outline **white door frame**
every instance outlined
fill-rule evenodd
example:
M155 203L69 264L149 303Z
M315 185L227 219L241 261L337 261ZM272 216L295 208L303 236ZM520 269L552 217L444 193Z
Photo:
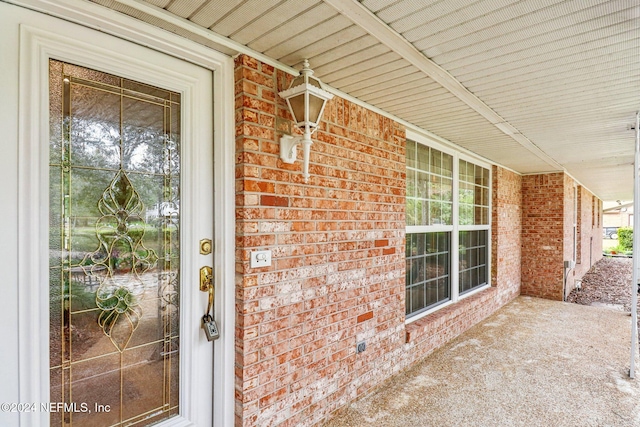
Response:
M214 71L214 160L214 213L215 221L214 268L216 283L216 315L222 335L214 344L214 427L234 425L234 359L235 329L234 232L235 228L234 161L233 61L229 57L118 13L104 13L104 8L83 2L81 25L98 27L103 31L187 60ZM46 156L32 157L38 151L43 137L37 129L41 123L42 111L38 111L43 96L49 95L32 90L31 82L39 78L43 67L48 67L48 56L61 53L69 46L62 44L36 29L25 28L21 31L20 46L20 119L18 142L20 147L19 160L19 233L21 237L18 251L19 273L19 358L20 402L46 402L48 398L48 368L48 353L44 351L42 341L37 339L38 331L48 331L48 309L41 298L37 298L42 278L47 276L47 260L42 259L35 265L31 262L47 235L40 206L47 197L46 191L40 190L41 182L39 172L47 163ZM36 418L30 413L20 417L22 425L48 425L48 413ZM78 5L72 4L69 9L77 21ZM191 366L191 375L197 377L199 367ZM69 1L56 2L57 7Z

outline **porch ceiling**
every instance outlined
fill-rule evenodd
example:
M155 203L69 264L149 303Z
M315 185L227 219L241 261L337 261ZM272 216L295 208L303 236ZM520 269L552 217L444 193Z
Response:
M603 200L630 200L633 192L633 161L635 132L629 129L640 106L640 4L631 0L247 0L91 0L208 45L216 45L197 31L204 29L234 41L217 47L230 54L241 44L287 66L299 68L306 57L319 78L331 86L495 162L525 174L565 170Z

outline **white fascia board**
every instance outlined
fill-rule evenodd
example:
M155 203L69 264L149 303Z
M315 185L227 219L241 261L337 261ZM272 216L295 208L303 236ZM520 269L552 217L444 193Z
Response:
M620 205L616 205L612 207L603 209L603 213L606 213L625 208L633 207L634 203L635 202L628 202L630 203L625 203Z

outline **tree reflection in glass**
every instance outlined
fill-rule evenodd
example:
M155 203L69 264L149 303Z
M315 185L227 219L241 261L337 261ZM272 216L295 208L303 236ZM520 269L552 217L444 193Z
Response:
M179 94L100 72L52 60L50 64L50 284L50 348L52 401L109 405L108 413L51 413L51 425L150 425L178 414L179 342L180 118Z

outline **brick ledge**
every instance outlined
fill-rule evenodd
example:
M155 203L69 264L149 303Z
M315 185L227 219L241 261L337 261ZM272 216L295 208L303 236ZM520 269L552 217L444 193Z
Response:
M496 287L492 286L473 295L463 299L440 310L438 310L422 318L405 326L406 332L406 343L416 342L423 338L431 337L439 332L444 332L449 338L453 338L479 321L486 317L486 315L479 318L473 314L480 308L484 307L487 311L487 315L492 313L495 309L493 304L498 291ZM464 320L468 320L470 324L461 326L459 331L449 331L453 324Z

